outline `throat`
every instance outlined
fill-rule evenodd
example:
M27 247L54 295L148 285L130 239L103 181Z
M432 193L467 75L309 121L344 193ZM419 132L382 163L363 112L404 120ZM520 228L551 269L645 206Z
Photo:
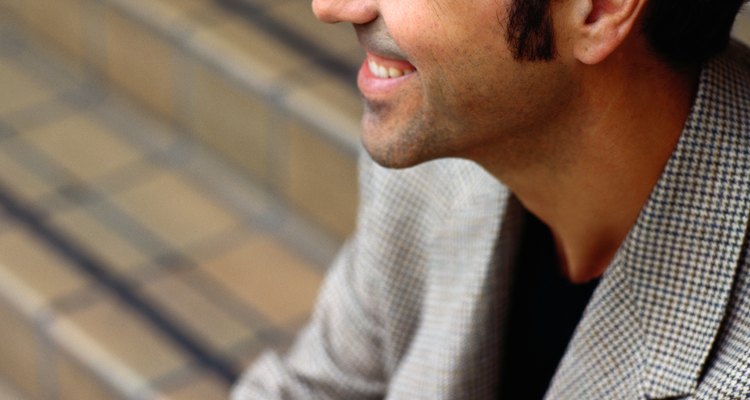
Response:
M620 238L613 238L608 241L603 241L599 242L598 246L582 246L566 248L564 244L555 236L555 245L557 260L561 272L571 283L578 284L583 284L601 277L609 266L621 244L625 237ZM585 243L592 243L590 240Z

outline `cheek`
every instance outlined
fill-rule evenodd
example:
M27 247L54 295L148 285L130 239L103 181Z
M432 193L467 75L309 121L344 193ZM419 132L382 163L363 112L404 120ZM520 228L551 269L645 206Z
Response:
M418 1L414 4L410 2L405 7L403 0L399 0L399 4L391 8L381 10L384 19L389 32L397 44L415 66L429 67L431 63L442 58L450 53L451 42L459 41L461 46L466 46L468 42L461 40L465 36L460 25L446 15L440 14L433 3L436 0L429 0L428 4Z

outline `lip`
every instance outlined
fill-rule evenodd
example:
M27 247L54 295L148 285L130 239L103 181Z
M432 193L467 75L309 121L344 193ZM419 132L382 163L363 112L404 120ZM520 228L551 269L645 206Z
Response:
M419 71L415 71L400 77L390 78L379 78L372 73L368 65L368 61L372 60L381 65L404 70L410 69L414 70L416 68L407 61L388 59L368 52L366 57L361 66L358 76L358 85L359 89L365 98L369 100L382 100L398 90L409 81L415 78Z

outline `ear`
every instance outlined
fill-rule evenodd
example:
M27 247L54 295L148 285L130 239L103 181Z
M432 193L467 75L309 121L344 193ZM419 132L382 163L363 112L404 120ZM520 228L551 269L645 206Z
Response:
M586 64L596 64L602 62L619 47L631 32L647 0L573 0L574 6L569 15L572 19L574 31L573 53L576 58Z

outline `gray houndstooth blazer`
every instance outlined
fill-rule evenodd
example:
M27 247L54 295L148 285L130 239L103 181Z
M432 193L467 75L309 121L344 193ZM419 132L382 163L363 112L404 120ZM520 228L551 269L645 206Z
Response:
M401 399L406 400L493 399L500 369L514 367L499 365L507 288L519 239L523 209L507 190L475 164L460 160L440 160L402 171L385 170L365 160L362 167L362 206L356 234L345 247L330 272L311 321L284 359L273 353L264 354L235 386L232 399ZM734 43L730 50L707 65L701 75L698 93L679 143L637 221L603 277L588 306L547 393L547 399L750 399L750 261L748 257L748 221L750 205L750 52Z

